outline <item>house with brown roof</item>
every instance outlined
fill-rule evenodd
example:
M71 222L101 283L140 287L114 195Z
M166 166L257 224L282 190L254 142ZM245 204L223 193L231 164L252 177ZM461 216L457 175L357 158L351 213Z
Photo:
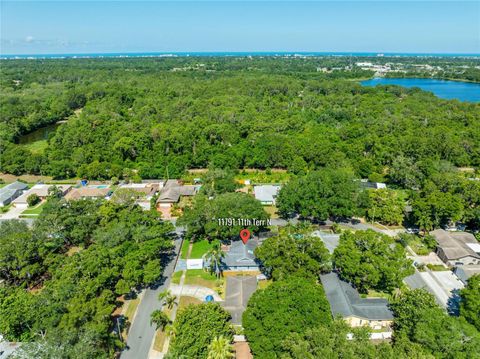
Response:
M156 203L158 211L162 212L166 217L170 217L170 210L174 204L178 203L183 196L193 196L198 193L200 186L196 185L183 185L180 181L176 180L167 180L164 185L161 189Z
M437 254L442 260L446 264L452 267L460 265L473 265L480 264L480 244L472 234L465 232L448 232L442 229L438 229L429 233L435 238L437 245Z
M65 199L68 200L93 199L102 199L107 197L111 193L111 189L107 187L88 186L84 187L76 188L73 189L65 195Z

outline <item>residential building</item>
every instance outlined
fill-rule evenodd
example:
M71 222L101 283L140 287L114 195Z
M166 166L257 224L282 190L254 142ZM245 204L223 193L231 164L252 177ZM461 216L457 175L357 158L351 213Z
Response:
M222 271L259 271L259 262L256 258L254 254L254 250L260 245L259 240L251 238L245 245L242 241L232 241L230 245L225 248L225 255L222 261Z
M458 266L454 268L454 272L457 277L466 285L471 277L475 275L480 275L480 264L476 265Z
M199 186L197 185L183 185L177 180L167 180L164 186L161 190L159 196L157 200L157 206L162 207L171 207L174 203L178 203L182 196L194 196L198 192Z
M250 298L257 288L257 281L255 276L226 276L226 288L225 299L223 306L232 316L231 322L235 325L241 325L243 312L245 311Z
M330 304L332 316L335 317L340 316L352 327L358 327L367 326L376 330L390 327L393 321L393 314L388 306L388 300L381 298L361 298L357 290L348 283L341 280L335 272L331 272L320 276L327 298Z
M438 229L431 232L430 233L435 239L437 243L437 254L445 264L452 267L460 265L473 265L480 264L480 244L472 234L465 232L449 232L442 229Z
M28 190L28 185L22 182L17 181L12 183L11 183L1 188L0 189L0 207L3 207L8 205L14 200L23 194L24 191Z
M109 187L89 186L84 186L86 187L74 188L65 195L65 199L68 200L91 199L103 199L110 195L112 191Z
M30 189L14 200L12 203L15 207L20 208L28 208L27 198L33 194L37 195L41 200L45 200L48 197L50 189L55 186L55 185L43 184L36 184ZM56 186L63 196L70 191L72 187L71 185L57 185Z
M129 189L131 190L145 195L146 198L149 199L159 191L160 187L160 183L145 183L141 182L143 183L133 183L123 184L118 187L118 189Z
M276 198L281 188L281 186L277 185L257 185L259 186L254 186L254 195L256 199L260 201L263 205L275 205L276 203Z

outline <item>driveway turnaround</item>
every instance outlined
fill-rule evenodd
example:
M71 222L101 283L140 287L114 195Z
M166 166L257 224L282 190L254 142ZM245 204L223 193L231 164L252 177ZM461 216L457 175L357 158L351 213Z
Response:
M150 324L150 317L152 312L157 309L161 309L161 304L157 297L159 293L169 288L171 277L174 271L175 263L180 252L182 240L180 236L175 241L175 248L174 253L169 260L165 268L163 275L165 279L156 289L146 289L143 298L138 307L137 313L129 331L127 341L127 348L121 354L121 359L147 359L155 334L155 327ZM177 234L180 232L177 227Z

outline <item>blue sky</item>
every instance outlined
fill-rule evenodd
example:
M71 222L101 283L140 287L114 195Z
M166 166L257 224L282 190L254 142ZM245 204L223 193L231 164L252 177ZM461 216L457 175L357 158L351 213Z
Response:
M116 52L262 51L388 52L435 53L480 53L480 2L414 1L295 1L212 1L52 1L1 1L0 36L2 54L38 54Z

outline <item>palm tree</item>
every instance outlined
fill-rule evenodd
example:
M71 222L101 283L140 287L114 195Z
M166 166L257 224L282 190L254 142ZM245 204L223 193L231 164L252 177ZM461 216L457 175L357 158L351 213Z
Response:
M225 255L223 251L221 250L221 246L219 241L215 241L213 245L207 252L205 255L205 260L209 262L209 265L211 273L215 272L215 273L218 279L219 278L221 273L221 262Z
M171 320L168 317L163 311L159 310L156 310L152 312L151 317L150 324L155 324L157 330L159 329L164 330L167 326L171 324Z
M173 296L171 292L172 291L166 290L160 293L159 294L158 298L162 303L162 305L166 305L168 309L172 309L175 304L176 306L177 302L177 298L174 294Z
M228 339L222 336L214 338L208 347L208 352L207 359L230 359L235 357L233 351L233 347Z

